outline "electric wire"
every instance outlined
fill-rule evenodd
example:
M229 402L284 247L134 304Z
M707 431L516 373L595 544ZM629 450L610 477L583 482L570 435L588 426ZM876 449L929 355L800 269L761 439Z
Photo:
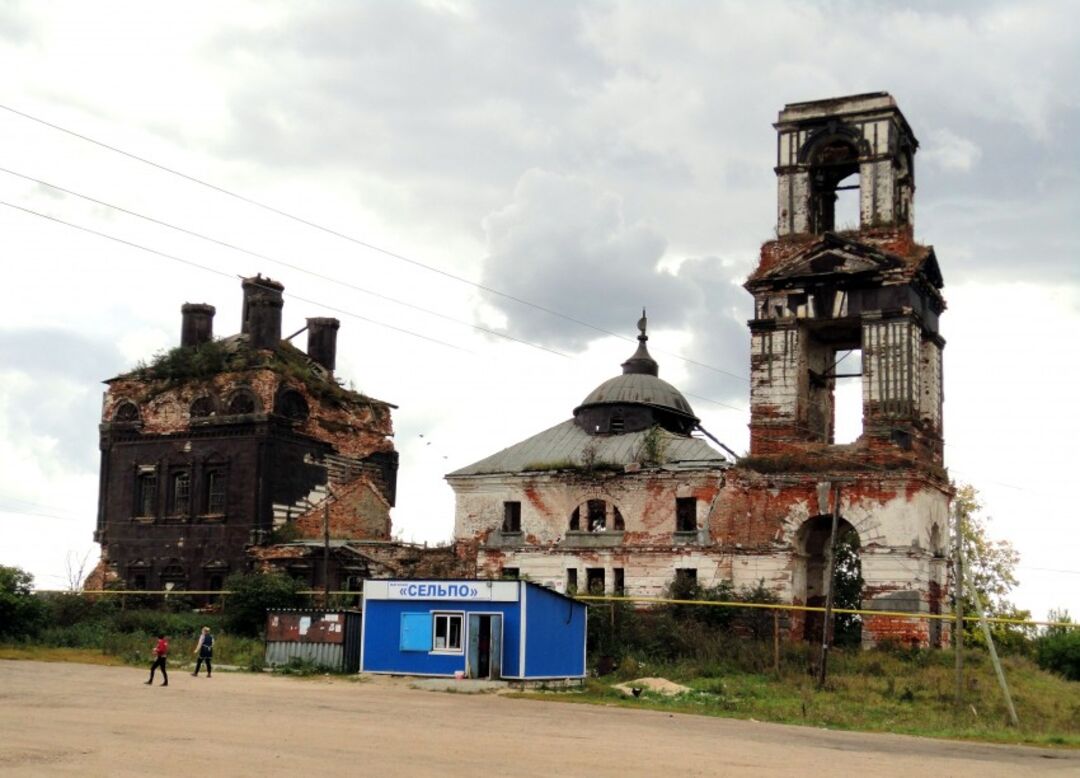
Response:
M93 235L153 254L157 256L230 279L234 278L233 274L172 254L165 252L88 227L64 220L23 206L0 200L1 205ZM468 353L474 353L467 349L438 339L349 311L293 294L286 294L293 299L313 305L385 328L443 346Z
M56 223L150 253L156 256L224 277L233 278L233 274L172 254L162 251L88 227L81 225L23 206L0 200L0 206L5 206ZM286 293L290 298L415 337L456 350L475 355L475 352L460 346L393 325L315 300L290 293ZM710 398L684 392L687 396L736 411L743 412L747 410ZM560 356L568 356L557 352L552 352Z
M403 300L368 289L338 278L303 267L293 262L270 256L200 232L152 217L118 205L0 166L0 171L25 180L83 200L216 245L291 269L358 292L476 330L492 336L509 340L565 358L570 358L560 351L470 322Z
M436 267L284 210L144 157L4 104L0 103L0 109L147 165L260 209L308 227L458 282L606 335L630 342L635 342L632 338L517 296ZM671 356L687 363L745 382L750 382L747 377L684 356L675 352L655 349L659 353Z

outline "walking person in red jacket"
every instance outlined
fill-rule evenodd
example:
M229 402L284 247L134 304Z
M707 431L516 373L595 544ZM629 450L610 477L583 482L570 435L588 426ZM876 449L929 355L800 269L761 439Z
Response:
M155 671L160 667L163 680L161 686L168 686L168 677L166 669L166 662L169 646L166 636L163 633L158 635L158 641L153 651L155 659L150 669L150 678L144 683L148 685L153 684L154 675Z

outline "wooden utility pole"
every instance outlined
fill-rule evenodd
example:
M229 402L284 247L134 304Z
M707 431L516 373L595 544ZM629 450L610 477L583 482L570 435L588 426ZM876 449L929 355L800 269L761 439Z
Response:
M978 613L984 636L986 640L992 662L1006 702L1011 724L1015 727L1019 727L1019 721L996 649L985 614L985 611L980 594L972 585L971 592Z
M780 639L779 612L775 608L772 612L773 622L773 642L774 664L774 671L778 676L780 673Z
M958 712L963 706L963 597L964 587L963 580L964 572L963 549L964 545L963 528L963 518L957 510L954 523L954 612L953 643L955 655L955 706Z
M824 688L827 675L827 666L829 646L832 630L832 613L834 594L835 551L836 537L838 529L840 492L838 484L833 484L833 499L831 527L829 538L826 569L824 577L824 584L826 588L826 599L824 617L822 629L822 641L819 672L818 688Z

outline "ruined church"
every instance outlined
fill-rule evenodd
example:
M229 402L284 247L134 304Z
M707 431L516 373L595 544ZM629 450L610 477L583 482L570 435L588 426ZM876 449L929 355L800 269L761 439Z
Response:
M761 247L759 263L744 285L751 296L750 453L734 461L709 444L690 405L680 391L659 377L659 365L648 352L646 321L640 323L639 347L617 375L589 392L565 421L447 476L455 495L455 539L474 550L479 575L520 575L561 590L659 597L678 576L709 586L725 581L739 587L763 583L785 602L818 606L824 602L826 549L835 515L839 530L855 539L863 583L862 606L873 610L940 613L945 593L947 520L951 492L943 461L942 278L934 250L914 239L915 135L893 98L885 92L785 105L776 122L777 235ZM837 379L853 369L861 380L862 430L854 443L835 443ZM862 622L863 644L891 638L926 645L940 642L937 623L879 616ZM837 224L838 193L858 192L857 224ZM796 612L786 625L792 639L811 636L814 621Z

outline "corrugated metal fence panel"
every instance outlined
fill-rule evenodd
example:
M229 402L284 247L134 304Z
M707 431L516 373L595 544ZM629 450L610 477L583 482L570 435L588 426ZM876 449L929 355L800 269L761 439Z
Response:
M342 643L344 639L344 630L343 625L348 612L300 611L269 611L267 615L266 635L268 641L328 643Z
M266 664L273 666L287 665L291 659L296 658L308 661L325 668L338 671L346 669L343 662L344 658L343 643L306 643L279 641L268 641L266 645Z
M346 612L345 617L344 662L343 671L347 673L359 672L360 668L361 642L361 632L362 614L358 612Z

